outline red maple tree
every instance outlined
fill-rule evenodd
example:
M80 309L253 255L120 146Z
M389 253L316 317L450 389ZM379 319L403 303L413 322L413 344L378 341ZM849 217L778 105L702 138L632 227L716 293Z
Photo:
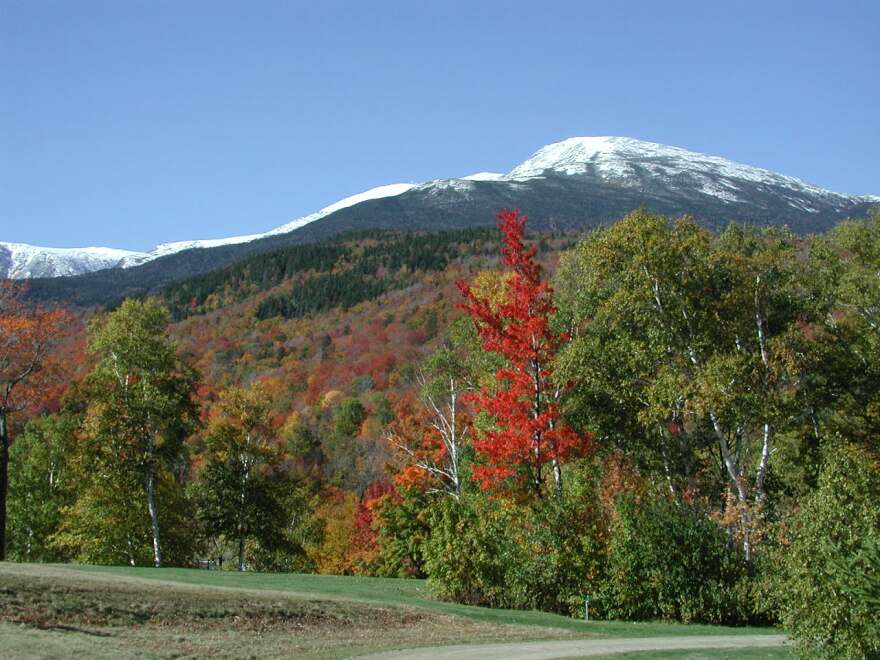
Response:
M593 439L590 435L577 433L561 421L559 405L562 389L552 381L552 358L567 336L554 330L550 321L555 311L552 289L542 275L542 267L535 261L536 247L526 248L523 240L526 218L517 211L506 210L498 214L498 226L503 235L502 257L510 273L505 281L503 299L499 304L482 297L465 282L459 282L458 287L467 302L461 305L473 319L485 350L497 353L506 359L507 365L496 372L496 386L493 391L484 389L469 396L476 408L486 412L494 419L494 427L486 431L474 444L476 451L484 457L485 463L474 467L474 475L484 488L515 486L538 497L544 495L545 465L550 464L557 489L562 487L562 465L568 457L585 452Z

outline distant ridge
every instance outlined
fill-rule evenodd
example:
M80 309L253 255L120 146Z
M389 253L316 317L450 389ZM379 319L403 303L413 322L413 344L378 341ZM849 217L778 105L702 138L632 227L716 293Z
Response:
M618 218L639 206L665 215L691 214L708 226L717 228L731 222L789 226L799 233L824 231L846 217L865 216L870 208L880 205L880 197L838 193L783 174L676 147L624 137L574 137L542 147L507 174L482 172L465 177L381 186L347 198L265 233L226 238L165 243L146 254L109 248L53 249L0 242L0 277L32 278L34 297L95 305L114 292L120 296L148 291L167 282L219 268L248 256L288 245L325 239L343 231L374 228L427 231L491 224L499 208L517 207L529 215L532 228L586 229Z

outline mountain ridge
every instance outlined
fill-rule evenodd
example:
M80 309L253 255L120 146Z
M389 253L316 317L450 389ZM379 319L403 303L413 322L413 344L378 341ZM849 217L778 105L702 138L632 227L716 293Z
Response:
M78 248L48 248L19 243L0 242L0 275L13 279L30 279L34 268L43 267L44 272L36 277L58 277L78 275L106 268L127 268L139 266L158 258L191 249L202 249L251 242L269 236L287 233L348 206L379 197L400 194L416 184L397 183L375 187L363 192L344 198L317 211L288 222L267 232L216 239L197 239L161 243L148 252L144 252L113 248L96 247ZM9 254L10 263L4 276L3 271L3 250ZM89 268L93 264L103 264L95 268Z
M92 257L79 271L57 273L89 277L82 269L111 266L116 276L142 290L182 277L221 267L245 256L293 244L324 239L338 232L371 228L427 231L490 224L501 207L518 207L530 215L534 228L587 228L613 220L638 207L669 215L690 213L709 226L718 227L729 222L748 222L758 224L787 224L800 233L823 231L845 217L862 215L880 201L880 196L841 194L783 174L676 147L624 137L574 137L544 146L507 173L483 172L464 177L380 186L347 198L262 234L161 244L150 253L135 253L109 265ZM4 243L0 243L0 276L9 275L10 256L4 260ZM169 268L167 276L153 273L149 265L159 261ZM18 267L22 277L46 274ZM57 255L60 249L45 249L49 256ZM129 272L143 273L143 277L128 277ZM116 255L114 248L106 248L107 255ZM41 256L39 247L31 250ZM48 291L54 286L40 286Z

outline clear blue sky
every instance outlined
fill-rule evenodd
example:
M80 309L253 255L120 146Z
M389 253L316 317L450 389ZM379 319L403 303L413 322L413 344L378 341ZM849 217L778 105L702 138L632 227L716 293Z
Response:
M55 246L103 245L145 250L162 241L216 237L266 230L348 195L380 184L464 175L481 170L507 171L543 144L578 135L623 135L685 147L776 170L843 192L880 194L880 1L831 2L489 2L446 0L441 2L201 0L0 0L0 240Z

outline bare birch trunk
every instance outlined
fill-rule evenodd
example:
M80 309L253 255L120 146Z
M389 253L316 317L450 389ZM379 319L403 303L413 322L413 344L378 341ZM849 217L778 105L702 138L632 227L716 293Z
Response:
M748 493L744 482L744 476L740 472L740 468L731 454L728 442L720 423L718 416L712 411L710 417L721 451L722 460L735 489L739 508L739 514L743 537L743 550L746 561L751 562L752 553L751 534L751 518L748 508Z
M244 518L245 514L244 510L245 498L245 492L243 488L240 494L240 504L238 530L238 572L244 572L245 568L245 525Z
M148 506L151 522L154 562L154 566L158 568L162 566L162 556L160 538L160 532L156 500L154 468L152 462L148 465L146 479L146 486Z
M153 550L154 562L154 566L158 568L162 566L162 557L160 537L160 531L156 498L155 479L155 453L154 438L150 435L147 440L147 458L145 464L145 483L148 507L151 523Z

